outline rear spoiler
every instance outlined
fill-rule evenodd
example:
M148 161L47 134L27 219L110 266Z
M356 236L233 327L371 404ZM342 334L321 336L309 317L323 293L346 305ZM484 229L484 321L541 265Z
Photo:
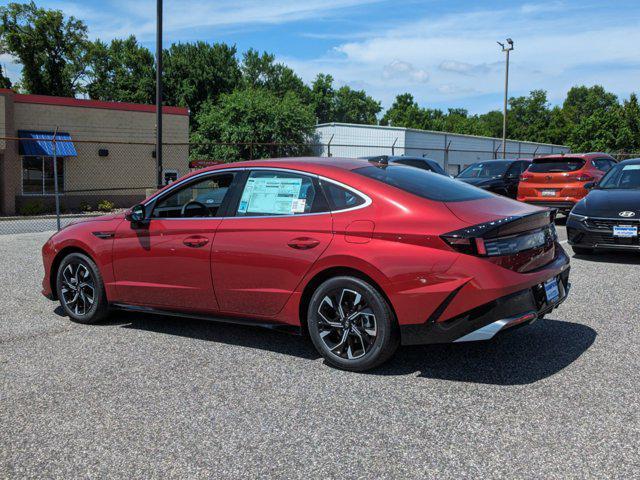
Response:
M543 211L522 215L505 217L500 219L468 227L445 234L449 238L482 238L487 239L510 235L545 227L549 224L554 222L557 212L555 209L548 209Z

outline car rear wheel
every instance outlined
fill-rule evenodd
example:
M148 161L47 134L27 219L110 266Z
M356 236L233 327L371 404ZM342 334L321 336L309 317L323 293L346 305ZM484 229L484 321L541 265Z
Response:
M593 249L591 248L584 247L572 246L572 249L576 255L589 255L593 254Z
M394 315L386 299L371 285L367 282L355 277L342 276L327 280L317 288L310 301L307 318L309 334L316 348L329 364L345 370L356 371L364 371L380 365L393 355L399 345L399 335Z
M61 262L57 272L56 283L57 293L62 307L67 315L73 320L80 323L89 324L96 323L105 318L108 313L108 304L101 275L97 266L88 256L78 253L73 253L66 256Z

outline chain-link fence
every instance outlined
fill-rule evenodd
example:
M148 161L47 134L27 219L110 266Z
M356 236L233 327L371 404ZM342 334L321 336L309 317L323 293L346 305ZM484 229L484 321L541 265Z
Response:
M81 218L107 214L127 208L139 202L158 188L158 166L154 144L139 142L109 142L65 139L17 138L0 137L0 235L55 230ZM451 142L444 148L389 144L381 145L331 141L305 144L277 143L244 143L164 144L162 154L162 184L169 183L197 168L249 158L271 158L307 155L330 157L358 157L382 155L400 155L425 156L436 160L451 173L455 174L475 161L501 158L502 152L500 144L490 149L475 149L452 146ZM531 157L549 154L544 148L525 152L520 148L507 150L507 157ZM617 154L619 159L630 158L634 154Z

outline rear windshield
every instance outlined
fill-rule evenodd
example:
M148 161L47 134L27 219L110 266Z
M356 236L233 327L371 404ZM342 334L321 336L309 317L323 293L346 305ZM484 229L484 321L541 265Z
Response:
M539 173L568 172L579 170L584 166L584 160L577 158L571 158L560 157L556 158L534 159L532 163L528 168L528 172Z
M508 161L490 161L486 162L474 163L461 172L458 176L460 178L498 178L503 176L512 162Z
M452 202L467 201L491 197L493 195L485 191L449 177L426 171L400 165L382 165L376 166L364 167L352 170L356 173L379 181L420 197L435 201Z

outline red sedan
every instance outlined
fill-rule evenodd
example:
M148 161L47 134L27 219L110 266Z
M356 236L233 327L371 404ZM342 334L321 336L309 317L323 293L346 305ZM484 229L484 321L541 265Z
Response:
M569 259L557 241L552 212L504 198L447 177L405 166L352 159L302 158L237 163L213 167L190 174L162 190L127 212L73 224L51 237L43 247L44 269L43 294L59 301L69 317L78 322L93 323L103 319L114 308L245 323L308 334L320 354L333 366L356 371L372 368L388 359L399 345L486 340L503 331L539 319L564 300L569 290Z

